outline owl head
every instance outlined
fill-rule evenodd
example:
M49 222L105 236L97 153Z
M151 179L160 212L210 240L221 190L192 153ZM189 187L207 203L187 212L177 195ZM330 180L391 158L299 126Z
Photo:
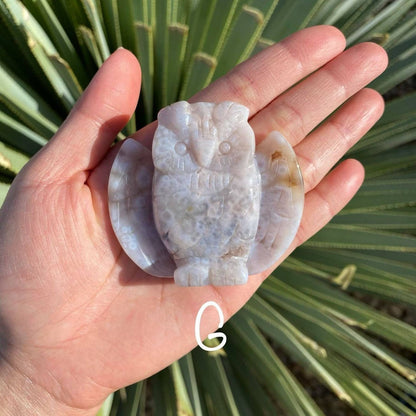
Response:
M192 104L182 101L171 105L161 110L158 115L158 127L155 134L152 153L155 167L164 173L189 173L204 169L220 172L240 172L254 161L255 142L254 134L248 123L249 111L245 106L228 101L217 104L201 102Z

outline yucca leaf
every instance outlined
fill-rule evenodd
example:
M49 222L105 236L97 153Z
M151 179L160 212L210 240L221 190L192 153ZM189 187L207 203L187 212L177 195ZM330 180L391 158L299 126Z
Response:
M410 252L397 252L391 251L375 250L370 253L374 255L374 256L383 257L387 260L397 261L400 262L410 264L414 264L414 253Z
M395 65L404 59L414 56L416 47L414 40L416 36L416 29L412 29L407 32L405 36L404 36L393 46L390 45L388 49L389 59L389 66Z
M377 89L381 93L385 93L396 85L410 77L416 72L416 65L415 61L416 57L416 48L413 50L406 50L405 54L395 61L391 63L384 73L382 77L378 80L370 84L370 87ZM414 43L416 39L416 35L410 42Z
M141 19L135 19L134 6L135 3L145 3L150 0L143 0L139 2L132 0L127 0L123 1L117 1L118 7L119 29L120 30L122 46L132 51L137 51L136 40L135 22ZM154 3L154 1L151 2Z
M401 234L367 229L356 226L344 225L331 223L321 230L305 243L305 246L320 247L342 248L372 250L380 250L416 253L416 237L413 237Z
M400 21L400 25L398 25L392 30L388 34L388 38L386 42L383 46L388 50L389 50L398 43L403 43L401 42L414 34L414 29L416 25L416 13L414 10L407 13L405 17Z
M111 50L114 50L121 46L122 46L122 37L120 28L120 24L118 4L118 0L99 0L100 7L102 12L103 20L103 25L106 31L106 35L108 45Z
M222 361L221 356L217 354L210 354L197 347L192 353L196 372L199 381L198 385L204 396L207 409L210 415L223 414L233 416L238 416L239 413L227 377Z
M16 175L10 168L11 164L9 160L1 153L0 154L0 181L6 184L11 184Z
M150 11L151 6L150 3L154 3L154 1L150 0L146 0L138 2L133 2L132 4L133 10L133 14L136 20L148 25L152 23L151 22L155 21L155 19L151 17L151 9Z
M3 204L4 200L5 200L11 184L11 180L10 179L5 177L2 175L0 175L0 204Z
M149 16L150 16L149 9L149 0L146 0L142 1L134 1L133 4L133 15L134 17L137 21L142 22L146 25L150 24L151 20Z
M244 359L249 371L257 375L257 379L262 380L266 389L272 392L278 398L280 403L290 414L314 416L322 416L321 412L304 390L279 359L253 322L248 316L244 316L240 313L232 318L230 322L233 332L230 333L230 340L237 339L239 341L230 343L233 348L234 355L241 355Z
M371 0L365 0L354 7L343 17L341 17L337 23L337 26L348 36L353 33L364 25L371 20L383 10L389 2L389 0L382 0L375 2ZM377 28L373 31L377 34ZM373 34L368 37L372 38Z
M43 29L23 5L13 0L4 0L8 6L17 24L23 27L26 35L28 44L34 56L56 93L61 99L68 111L74 103L74 98L71 93L71 88L78 83L73 72L68 65L58 65L59 71L57 71L55 66L50 62L52 56L58 56L58 51ZM63 79L59 78L59 73L66 73ZM71 80L69 87L65 82ZM60 57L58 62L65 62Z
M16 176L15 172L13 172L10 168L10 162L4 155L0 153L0 182L1 182L7 186L11 184ZM2 203L7 193L7 188L6 186L5 191L6 192L3 196Z
M80 0L83 6L86 14L91 25L93 34L100 52L102 60L105 60L110 54L110 52L102 23L97 6L94 0Z
M184 60L186 44L189 30L188 26L180 24L171 24L168 28L168 58L165 67L165 73L164 75L166 79L164 83L166 87L162 92L163 95L162 100L163 106L173 103L177 98L180 86L182 68Z
M373 155L381 153L405 144L413 142L416 134L416 120L410 117L402 120L398 118L393 123L385 124L378 124L377 127L360 142L347 154L350 156L359 159L366 156L370 153Z
M202 36L199 40L199 43L196 49L197 52L203 52L216 58L218 57L222 49L226 37L228 33L236 11L238 3L238 0L213 0L211 4L210 12L205 22L205 28ZM222 28L219 31L218 28Z
M266 380L262 377L258 377L251 369L247 362L242 367L241 363L244 357L230 342L227 346L228 355L228 359L224 364L228 364L227 373L234 396L241 416L255 416L260 408L263 416L271 416L276 414L276 404L272 402L269 391L263 384ZM237 334L236 340L237 342L241 339ZM229 326L225 327L228 331Z
M143 100L143 106L144 106L146 122L149 123L153 118L153 110L154 102L153 98L154 68L153 39L153 31L152 27L140 22L135 22L135 28L137 39L137 49L136 53L139 59L142 73L142 87L143 91L141 95L141 100Z
M351 11L357 10L357 5L362 7L363 2L358 0L351 0L347 2L339 2L333 1L327 2L327 13L326 17L320 16L322 17L316 16L314 17L321 22L328 25L332 25L337 23L341 20L345 20L347 16L351 18ZM344 22L344 29L352 24L348 22ZM379 3L383 3L383 1L379 1ZM361 17L364 14L360 13Z
M258 296L254 295L246 305L244 311L253 321L257 325L284 348L296 357L301 363L312 370L336 393L339 398L348 402L350 401L350 397L334 377L323 368L316 359L316 356L326 356L325 350L315 342L303 334L288 322L284 317Z
M152 377L151 389L152 393L154 416L170 416L177 415L176 396L171 373L168 369L164 369Z
M87 48L97 67L99 67L102 65L103 61L101 54L92 30L90 28L81 25L78 29L78 32Z
M174 0L167 0L160 2L155 2L155 15L150 15L156 20L151 22L150 26L151 26L155 33L154 42L154 54L155 70L154 74L155 80L155 85L160 86L155 92L155 103L158 110L163 107L163 97L166 96L167 80L164 67L165 67L168 55L168 26L171 22L171 2Z
M408 394L404 393L398 389L392 389L392 392L394 395L396 397L406 406L407 410L412 409L416 409L416 401L414 397L410 397Z
M54 0L53 5L53 10L60 21L64 29L77 51L77 53L82 63L82 67L81 70L86 80L82 85L84 89L88 82L93 75L97 68L88 49L85 44L83 39L78 29L80 26L87 27L91 30L91 25L81 1L76 1ZM81 80L81 76L76 75L78 79Z
M189 68L187 72L184 80L182 89L180 93L180 100L186 100L197 92L202 89L208 85L209 81L212 77L214 72L217 65L217 61L215 58L204 53L196 53L193 57Z
M375 154L392 149L406 143L413 141L416 133L416 124L415 120L416 114L416 93L412 93L391 101L386 104L385 112L382 117L373 129L361 140L355 145L349 153L353 157L368 156L368 153Z
M33 39L42 46L46 53L51 54L58 53L54 45L49 38L43 29L39 24L33 17L29 11L21 2L14 0L2 0L8 8L8 9L17 25L23 28L27 36Z
M0 85L4 86L0 91L0 99L7 107L10 111L16 115L27 125L39 134L45 137L50 137L57 130L58 126L62 121L60 118L40 96L30 87L4 68L0 67Z
M293 294L309 302L313 302L318 309L322 309L346 323L355 326L362 326L370 333L379 335L393 342L408 348L413 351L416 351L416 329L405 323L374 310L365 304L350 297L341 291L334 288L322 281L311 277L304 273L297 272L293 272L289 270L279 270L273 273L280 280L268 279L267 283L274 284L286 284L285 291L289 287ZM305 299L302 294L309 295ZM402 334L406 334L405 338Z
M301 329L320 344L325 346L330 356L333 352L343 357L365 373L379 379L379 383L386 387L397 386L410 394L416 394L416 387L408 382L415 380L416 372L396 361L388 354L356 331L346 325L342 322L319 311L314 307L293 297L285 299L285 295L280 293L269 285L260 292L263 296L278 307L283 309L285 315L296 327ZM374 358L371 354L383 361L398 372L400 376ZM405 380L402 376L406 377L409 381Z
M360 2L356 0L351 0L347 2L338 2L335 0L328 0L324 2L316 2L314 8L310 12L306 20L308 26L316 25L318 21L327 24L335 24L339 22L339 20L343 20L347 18L351 19L354 15L354 11L360 10L359 16L365 16L366 5L370 2L365 0Z
M8 62L12 69L17 70L20 77L26 80L29 85L35 85L39 84L45 96L52 98L50 94L52 89L50 84L45 76L43 71L40 67L38 62L31 50L29 43L28 34L23 25L12 14L4 2L0 0L0 16L2 24L5 30L5 35L10 36L9 41L5 45L6 52L3 52L3 48L0 48L0 53L4 62ZM21 68L25 66L31 68L31 72L26 71L26 74ZM17 54L16 49L19 51Z
M406 408L398 400L393 398L390 394L378 386L378 383L373 381L363 373L357 370L346 361L337 356L332 356L322 363L330 372L340 373L343 386L350 392L354 402L354 406L359 410L361 414L369 416L377 415L390 416L397 416L397 411ZM406 413L404 413L413 416L414 412ZM388 402L385 398L389 397Z
M12 172L16 174L19 172L28 161L29 157L20 152L14 148L6 145L0 142L0 153L8 162L5 167L6 167Z
M233 64L241 62L247 54L247 50L251 44L251 38L255 43L258 39L255 36L262 26L264 21L264 17L260 10L247 6L243 6L234 24L233 29L222 52L220 61L221 65L217 70L214 77L217 78L223 75L231 68Z
M368 179L372 178L376 178L404 170L410 167L414 167L416 163L416 147L411 143L406 145L398 147L389 152L389 156L387 159L385 154L381 153L372 155L361 156L360 161L364 164L366 171L366 176Z
M236 17L232 27L232 30L228 38L220 57L220 65L215 73L214 78L224 75L232 66L248 58L252 53L260 37L263 30L274 10L277 4L277 0L274 0L269 2L255 1L250 2L250 5L243 5L243 6Z
M48 79L56 94L60 99L65 108L70 111L76 100L75 99L71 92L71 89L66 85L65 80L60 77L58 72L54 65L51 61L51 55L48 55L41 45L36 42L37 41L29 37L28 42L29 46L39 65L42 69L47 79Z
M70 92L73 98L76 100L81 96L83 90L76 77L72 69L66 61L56 55L50 55L49 58L56 71L62 79L62 80Z
M368 213L357 212L359 213L345 213L334 218L332 222L336 224L355 225L362 227L368 227L380 230L390 230L394 232L406 232L416 230L416 212L414 213L400 212L398 209L393 211L383 211L377 212L371 211Z
M199 392L198 387L198 380L195 371L192 354L191 352L183 357L178 361L184 380L184 381L195 416L202 416L203 414L201 404L202 399Z
M381 33L385 32L390 27L394 24L411 9L414 4L416 4L415 0L396 0L371 19L370 19L347 38L347 43L350 44L358 42L370 37L370 33L375 31Z
M121 395L117 408L116 416L136 416L141 414L141 407L144 407L145 397L146 382L142 381L129 386L123 389L123 395Z
M413 286L416 279L416 270L412 264L402 263L395 261L387 260L384 258L361 252L356 252L349 250L330 249L330 250L303 246L296 250L295 255L308 265L320 269L321 274L313 274L316 276L328 279L334 279L339 269L340 264L354 264L357 268L356 272L351 282L352 287L360 280L362 275L368 276L372 276L375 281L385 282L385 284L396 283L399 287L403 285L396 295L400 296L407 291ZM305 267L299 267L298 271L310 271ZM283 265L285 269L290 261L287 261ZM378 287L374 283L374 288Z
M181 368L178 362L174 362L170 367L171 371L177 399L177 410L179 414L193 416L194 414L189 396L187 390L183 374L182 373Z
M272 40L264 38L260 38L257 42L254 49L253 50L252 54L253 56L259 52L275 44L276 43Z
M413 205L416 201L416 180L412 179L390 180L382 180L378 179L365 182L358 192L356 196L341 212L339 220L342 221L343 214L356 213L365 213L377 211L383 209L398 208Z
M249 43L246 48L241 57L241 61L247 59L252 53L256 44L260 38L272 15L277 5L279 0L269 0L267 3L262 0L251 0L249 6L253 9L252 12L257 15L257 11L261 13L263 17L261 27L258 27L256 31L254 31Z
M34 132L21 123L4 113L0 111L0 134L3 142L12 146L29 155L32 155L40 149L43 145L47 143L47 140L43 137Z
M218 0L212 1L200 1L196 7L194 7L189 17L187 22L190 28L189 37L185 58L185 66L184 70L187 71L193 56L197 53L201 52L201 47L205 38L205 34L208 29L207 25L209 24L216 5ZM220 31L223 28L219 28Z
M277 6L272 15L269 23L266 27L262 35L273 40L279 41L294 31L301 29L309 25L312 18L316 11L325 6L328 0L299 0L295 1L289 0L279 0ZM284 24L282 24L282 19L284 19Z
M410 93L394 100L387 102L384 114L375 127L374 130L377 130L381 126L394 124L399 120L408 120L413 117L416 113L416 92L410 92ZM373 130L372 130L366 135L369 135Z
M325 250L326 257L323 250L321 252L315 251L316 257L316 261L307 261L306 271L312 266L319 267L323 270L332 275L326 279L340 286L344 290L349 289L353 291L359 290L360 292L374 295L394 302L398 302L403 305L405 304L413 307L416 301L415 278L414 276L399 275L384 271L382 263L382 258L379 259L380 263L379 267L370 267L362 263L364 258L377 259L377 257L356 254L342 256L339 250ZM337 275L339 264L344 259L355 263L345 268L352 267L356 268L354 275L345 276L341 273ZM411 265L406 268L404 266L395 268L403 273L411 273ZM324 263L319 264L317 259L324 258ZM386 259L385 263L389 263Z
M110 416L111 411L113 402L114 393L113 393L109 395L102 405L96 416Z
M87 82L85 75L85 71L75 48L51 6L47 0L26 0L25 3L26 7L30 10L31 14L34 15L41 26L45 31L62 59L68 62L68 64L81 84L81 85L85 86Z
M90 23L85 9L81 1L76 1L54 0L54 9L56 13L59 13L60 18L65 20L66 24L66 27L71 28L72 31L80 25L88 26Z

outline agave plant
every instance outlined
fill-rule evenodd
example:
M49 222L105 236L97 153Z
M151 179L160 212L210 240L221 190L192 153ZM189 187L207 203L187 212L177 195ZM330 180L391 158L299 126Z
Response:
M416 248L416 214L412 208L416 201L416 91L388 102L383 118L347 155L359 159L365 166L367 179L356 197L333 221L296 251L265 282L249 302L225 327L229 339L223 350L209 354L198 348L153 377L112 394L100 411L100 415L145 415L150 409L153 415L276 415L323 415L322 411L292 373L282 355L301 365L340 399L364 415L416 415L416 365L397 351L396 346L416 353L416 329L352 297L350 293L361 293L416 309L416 270L414 264ZM298 29L317 24L332 24L343 30L349 45L368 39L382 44L389 53L390 63L387 71L371 85L383 94L416 73L416 0L325 0L119 0L0 0L0 201L4 198L14 177L31 156L53 135L97 69L113 50L122 45L135 53L140 60L143 80L142 95L135 114L119 137L130 134L152 120L160 108L180 99L186 99L240 62Z

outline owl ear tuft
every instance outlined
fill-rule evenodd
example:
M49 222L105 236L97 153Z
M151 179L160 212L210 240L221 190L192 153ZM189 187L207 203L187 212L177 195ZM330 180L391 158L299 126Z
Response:
M229 101L225 101L216 105L213 113L213 117L218 120L228 119L234 123L240 123L247 122L249 114L249 109L245 106L241 104L235 102Z
M171 130L175 131L180 128L183 123L189 118L190 108L189 110L190 104L185 101L179 101L168 106L160 110L158 114L158 123L166 127Z

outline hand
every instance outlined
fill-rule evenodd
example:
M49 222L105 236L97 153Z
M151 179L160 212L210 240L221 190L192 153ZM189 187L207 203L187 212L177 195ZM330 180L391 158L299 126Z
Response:
M124 254L112 231L107 208L107 183L110 169L119 146L109 149L112 141L134 111L140 91L140 67L134 56L126 50L117 50L103 65L65 122L48 144L29 162L16 179L1 211L0 222L0 373L0 386L8 385L13 394L1 394L4 409L18 408L16 402L28 402L42 414L93 414L108 394L116 389L152 375L195 347L194 326L197 312L206 301L213 300L219 304L227 319L243 306L269 273L251 276L244 286L183 288L176 286L171 279L160 279L147 276ZM295 241L280 262L295 248L324 226L352 197L362 183L364 172L358 161L347 160L330 170L343 155L379 118L383 110L383 100L377 92L362 88L382 72L388 62L382 47L369 43L361 44L343 52L346 40L336 28L321 26L300 31L243 63L194 97L190 101L236 101L250 108L250 123L260 140L272 130L279 130L294 147L303 173L306 193L304 215ZM218 324L218 314L207 310L203 319L202 336L214 331ZM155 127L154 123L135 133L134 138L150 146Z

